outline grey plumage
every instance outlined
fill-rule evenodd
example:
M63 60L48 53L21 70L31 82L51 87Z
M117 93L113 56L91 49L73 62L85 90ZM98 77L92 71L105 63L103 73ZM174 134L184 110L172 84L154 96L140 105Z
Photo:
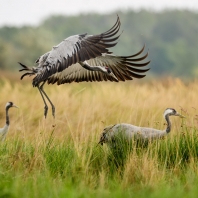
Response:
M13 102L9 102L5 104L7 105L5 107L6 115L6 122L4 127L2 128L0 128L0 141L4 141L6 137L7 133L9 129L10 121L8 112L11 107L15 107L18 108Z
M99 81L112 81L116 82L128 80L132 80L134 78L141 78L145 77L145 73L150 69L139 69L148 65L150 61L144 62L140 62L147 58L148 54L140 56L144 50L144 47L136 54L129 56L118 56L114 55L107 49L115 46L120 35L117 35L120 28L120 20L118 16L114 26L106 32L96 35L81 34L68 37L50 51L41 56L36 60L37 66L31 68L21 63L19 63L23 68L18 71L27 71L21 77L35 75L32 82L33 86L38 88L43 99L45 106L44 114L46 118L48 108L46 103L45 98L49 101L52 107L52 114L55 115L55 108L46 93L44 92L43 87L45 83L52 84L57 83L58 85L66 83L88 81L86 82Z
M119 124L111 125L105 128L102 133L100 139L99 144L103 145L103 143L106 143L111 144L117 137L121 136L125 138L126 139L130 140L133 138L143 140L147 140L158 139L163 137L167 135L171 130L171 123L169 117L170 116L178 116L184 118L184 116L179 114L175 109L171 108L167 108L164 113L164 117L167 123L167 128L164 130L160 130L152 128L143 127L135 126L130 124L124 123Z

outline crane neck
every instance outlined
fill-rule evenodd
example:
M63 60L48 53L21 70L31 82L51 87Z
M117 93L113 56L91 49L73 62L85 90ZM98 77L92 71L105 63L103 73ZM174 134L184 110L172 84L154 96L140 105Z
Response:
M93 71L99 71L104 72L104 69L103 71L102 66L93 66L89 65L86 61L82 62L79 62L82 67L88 70Z
M6 125L10 126L9 125L10 123L9 116L8 112L10 107L6 107Z
M169 133L171 130L171 124L168 113L165 117L165 119L167 123L166 133Z

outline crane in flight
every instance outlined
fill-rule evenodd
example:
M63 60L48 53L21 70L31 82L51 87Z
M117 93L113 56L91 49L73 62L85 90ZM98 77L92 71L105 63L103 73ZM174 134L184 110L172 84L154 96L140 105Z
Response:
M21 81L25 75L35 75L32 82L33 87L37 87L42 97L44 104L44 115L46 119L48 108L46 100L51 104L52 110L52 114L55 118L55 107L44 90L43 88L45 83L52 84L57 83L58 85L66 83L88 81L86 82L99 81L112 81L116 82L128 80L132 80L134 78L142 78L146 76L143 74L149 70L148 68L139 69L148 65L151 61L144 62L140 62L148 57L148 51L145 55L141 55L145 46L136 54L128 56L120 56L114 55L107 49L113 47L118 43L116 42L120 36L118 33L121 25L119 17L117 15L117 20L113 27L103 33L95 35L81 34L71 36L65 39L59 44L53 47L52 50L39 57L36 61L37 66L29 67L21 63L18 63L23 67L18 71L26 71L21 77Z

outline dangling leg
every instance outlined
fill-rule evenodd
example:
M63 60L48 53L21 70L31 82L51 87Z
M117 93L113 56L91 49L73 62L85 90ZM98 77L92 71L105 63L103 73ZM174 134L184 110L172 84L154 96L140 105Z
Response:
M45 118L46 118L48 110L48 107L44 97L41 89L39 85L37 87L43 100L45 106L44 107L44 114ZM45 83L45 82L44 81L44 83Z
M44 81L43 84L42 83L40 87L39 87L41 92L43 93L51 105L52 109L52 114L55 119L55 107L47 95L43 89L43 87L46 81ZM48 108L48 107L47 106L47 108Z

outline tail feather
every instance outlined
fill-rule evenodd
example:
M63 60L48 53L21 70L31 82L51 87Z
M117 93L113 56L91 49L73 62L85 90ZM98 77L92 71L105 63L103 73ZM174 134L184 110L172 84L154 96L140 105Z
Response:
M23 64L19 62L18 62L23 68L19 70L19 72L24 71L29 71L25 73L21 76L20 80L21 79L22 80L25 76L29 75L30 76L35 74L35 71L31 68L30 68Z
M25 69L32 70L29 68L25 65L19 62L18 63Z
M28 73L23 74L20 79L22 80L25 76L29 75L30 76L34 75L34 73L30 73L26 72Z

